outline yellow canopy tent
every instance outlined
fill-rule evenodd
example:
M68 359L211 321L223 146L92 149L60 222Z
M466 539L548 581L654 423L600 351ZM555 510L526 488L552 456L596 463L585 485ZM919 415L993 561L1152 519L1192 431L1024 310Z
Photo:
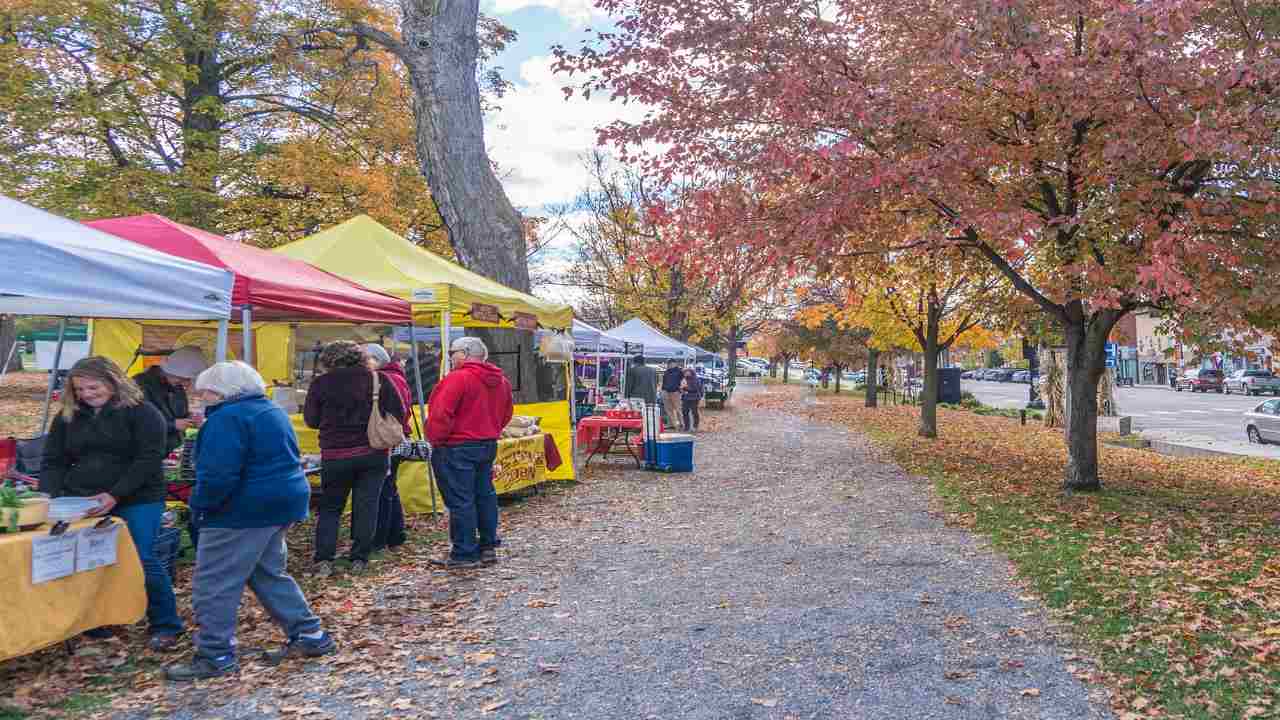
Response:
M363 214L317 234L275 249L279 253L297 259L368 288L410 301L416 325L440 327L442 339L450 336L451 327L494 327L566 330L572 327L573 312L570 306L548 302L499 284L417 246ZM542 418L542 430L551 434L564 461L560 467L545 474L550 480L572 480L575 476L572 460L572 422L569 398L560 401L516 406L516 413ZM407 463L402 468L400 483L406 510L426 510L427 484L404 476L405 467L423 477L426 471L421 463ZM310 441L303 429L299 428L304 446ZM447 352L440 366L447 371Z

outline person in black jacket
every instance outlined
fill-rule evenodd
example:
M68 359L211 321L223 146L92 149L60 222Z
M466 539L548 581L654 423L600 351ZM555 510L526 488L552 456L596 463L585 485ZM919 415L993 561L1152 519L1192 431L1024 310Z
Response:
M209 366L201 350L193 345L175 350L158 365L153 366L133 378L143 392L145 399L159 410L166 422L167 435L166 450L172 452L182 445L186 428L199 426L199 418L193 418L190 409L188 394L191 382Z
M147 612L153 650L173 649L185 627L177 612L172 583L164 564L154 555L155 539L161 527L166 495L162 465L166 452L166 433L164 416L144 399L142 391L110 359L94 356L79 361L71 368L60 412L53 420L45 446L40 488L54 497L68 496L91 497L98 503L93 515L114 515L125 521L143 566L148 603Z

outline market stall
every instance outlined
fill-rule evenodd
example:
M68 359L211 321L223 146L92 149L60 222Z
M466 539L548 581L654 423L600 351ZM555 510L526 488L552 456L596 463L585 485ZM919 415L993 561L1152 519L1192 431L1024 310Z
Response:
M165 318L180 321L226 322L231 310L233 275L225 270L156 252L4 197L0 196L0 251L10 266L0 278L0 313L62 317L53 366L58 367L68 316L135 320ZM142 618L146 605L143 575L135 547L123 523L114 521L95 530L96 520L75 523L65 532L53 535L47 522L25 532L0 534L0 581L5 582L5 616L23 621L0 623L0 660L33 652L95 627L134 623ZM48 392L42 429L48 420Z
M577 409L575 415L579 420L594 413L595 406L608 403L622 396L628 357L629 343L612 336L576 318L573 322L574 359L573 372L575 404Z
M608 335L639 348L646 361L675 359L690 365L696 360L698 352L694 347L670 337L639 318L634 318L606 332Z
M276 253L306 262L360 284L411 302L416 325L439 328L442 335L453 338L456 329L503 328L533 332L540 328L566 332L573 322L571 307L542 301L472 272L419 247L366 216L359 216L325 231L276 249ZM567 371L561 370L562 395L550 401L517 405L516 414L540 418L540 429L551 436L558 456L572 457L571 414L567 389ZM420 512L431 509L419 501L430 484L425 463L403 463L398 480L406 512ZM564 462L544 475L547 480L569 480L575 478L572 462ZM447 344L440 343L440 374L448 372ZM420 400L417 417L425 416L425 404ZM422 388L411 378L411 387Z

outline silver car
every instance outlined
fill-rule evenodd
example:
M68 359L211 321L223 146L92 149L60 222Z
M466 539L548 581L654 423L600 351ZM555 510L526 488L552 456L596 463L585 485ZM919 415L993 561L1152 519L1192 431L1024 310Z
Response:
M1257 444L1264 444L1272 442L1280 442L1280 399L1273 399L1261 403L1244 415L1244 428L1249 442Z

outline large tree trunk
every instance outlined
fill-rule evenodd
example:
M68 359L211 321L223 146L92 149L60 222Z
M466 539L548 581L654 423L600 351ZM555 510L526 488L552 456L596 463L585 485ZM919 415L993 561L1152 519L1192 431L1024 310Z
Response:
M736 368L737 356L737 337L740 330L739 326L735 324L729 328L728 334L727 365L728 368Z
M1069 491L1096 490L1101 487L1098 466L1097 420L1098 413L1097 396L1098 382L1105 369L1104 345L1114 325L1124 313L1117 310L1104 309L1088 314L1080 300L1068 304L1068 321L1063 323L1067 349L1066 389L1064 407L1068 460L1063 487Z
M14 372L23 370L21 351L13 347L17 343L16 322L16 317L11 315L2 315L0 319L0 372Z
M219 156L223 131L223 69L219 58L226 14L219 8L218 0L203 0L197 25L189 28L175 28L175 36L183 39L183 59L189 74L183 81L182 115L183 165L191 190L189 198L170 210L177 220L205 229L217 230Z
M924 381L921 406L920 423L918 433L921 437L937 438L938 363L939 357L939 330L941 309L931 303L927 311L925 332L922 345L924 349Z
M865 397L865 407L876 408L878 404L879 376L878 369L879 351L872 348L868 348L868 361L866 374Z
M402 0L402 41L397 49L408 70L414 94L415 142L419 163L448 234L455 256L464 267L524 293L531 289L523 224L495 173L486 149L479 89L476 78L479 47L477 28L479 0ZM511 380L520 390L515 395L516 403L536 402L537 366L532 333L476 331L493 352L521 352L520 377Z

